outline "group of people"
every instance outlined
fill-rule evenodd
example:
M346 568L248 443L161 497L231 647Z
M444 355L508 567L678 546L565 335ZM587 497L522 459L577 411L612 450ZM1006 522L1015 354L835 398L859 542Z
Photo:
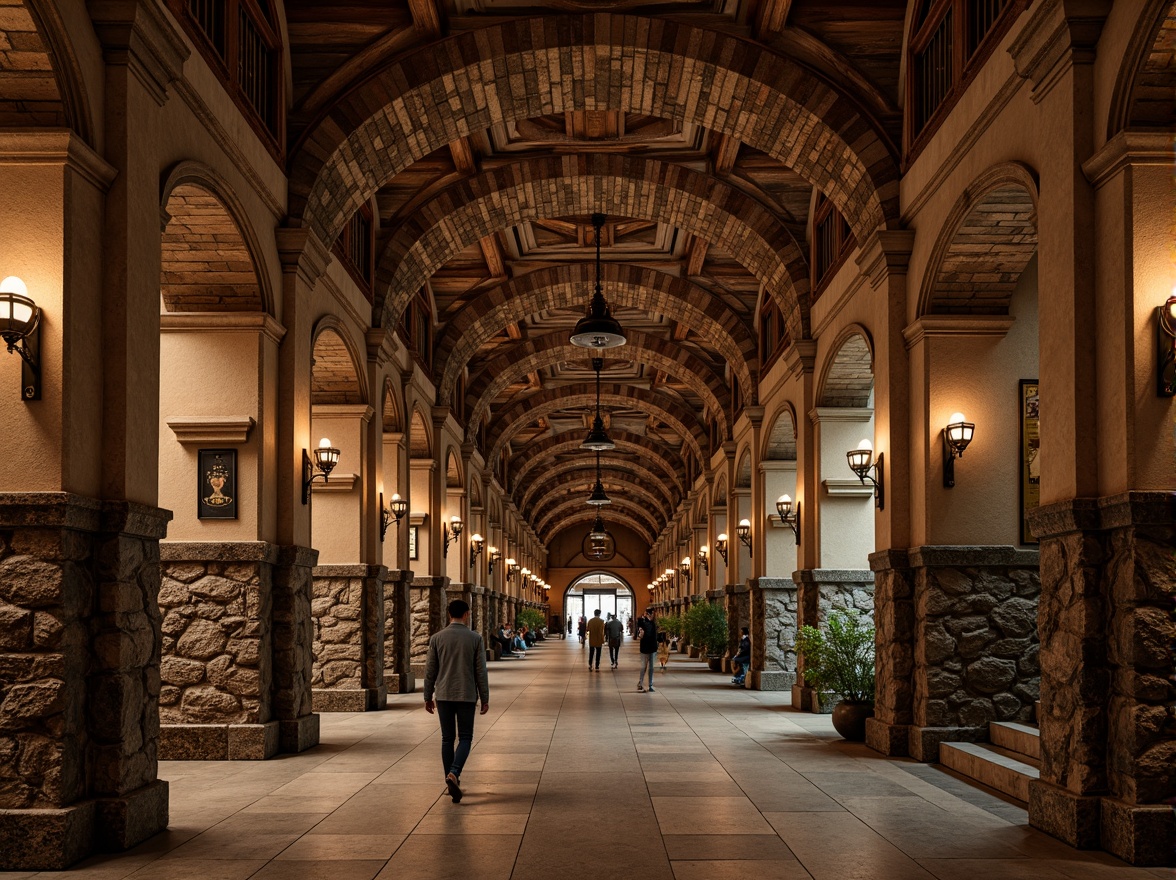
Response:
M508 624L504 623L491 631L492 639L500 648L500 656L510 657L515 656L525 658L527 650L534 646L536 639L536 634L525 625L513 630Z
M611 669L617 669L619 665L619 651L622 643L624 628L619 619L612 613L608 614L607 620L601 619L601 609L595 609L593 618L585 624L588 648L588 670L599 671L603 646L608 643Z

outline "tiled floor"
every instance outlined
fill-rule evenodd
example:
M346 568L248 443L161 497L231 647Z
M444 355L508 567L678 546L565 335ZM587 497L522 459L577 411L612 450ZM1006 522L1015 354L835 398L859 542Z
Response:
M420 694L395 696L385 712L322 716L322 746L310 752L259 763L165 763L160 774L171 782L171 829L127 854L92 859L70 872L34 876L162 880L343 880L459 878L483 880L631 877L641 880L827 880L1111 880L1176 878L1174 869L1133 869L1102 853L1079 853L1027 827L1024 812L930 767L886 759L836 737L827 717L793 712L785 696L738 690L697 662L675 657L670 671L657 674L657 693L636 693L636 649L626 643L620 671L588 672L577 642L546 642L523 659L491 666L492 711L477 722L474 749L464 774L465 798L459 806L444 797L436 720L424 712Z

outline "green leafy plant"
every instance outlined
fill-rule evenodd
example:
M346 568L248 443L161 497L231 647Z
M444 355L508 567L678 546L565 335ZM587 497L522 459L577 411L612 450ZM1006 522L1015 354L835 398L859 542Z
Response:
M709 656L720 656L727 649L729 638L726 613L721 607L704 601L694 605L687 611L683 623L683 630L690 643L704 648Z
M537 632L539 628L545 625L545 619L541 612L535 609L529 608L523 608L516 614L516 628L525 626L533 632Z
M657 619L658 625L669 635L673 637L679 637L682 633L682 619L677 615L663 615Z
M873 701L875 692L875 674L874 657L875 631L856 611L835 611L830 613L826 632L806 625L802 626L795 645L804 658L804 676L806 683L822 692L834 692L847 701L862 702Z

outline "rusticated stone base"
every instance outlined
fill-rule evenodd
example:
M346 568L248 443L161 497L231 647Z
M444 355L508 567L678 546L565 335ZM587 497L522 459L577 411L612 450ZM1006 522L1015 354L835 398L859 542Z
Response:
M120 797L102 798L97 801L98 835L96 842L99 849L106 851L120 851L128 849L146 840L167 827L169 818L169 784L162 780L156 780Z
M430 637L445 626L443 618L445 609L446 591L449 581L447 577L430 577L414 577L410 590L411 608L410 670L416 678L423 680Z
M412 673L410 660L412 620L410 585L414 576L412 570L387 570L384 583L384 680L386 693L411 693L415 688L415 677Z
M796 626L823 627L831 611L856 611L872 625L874 614L874 578L868 570L811 569L794 571L793 580L796 586ZM793 686L793 707L824 714L832 711L831 707L826 708L827 700L821 700L803 680L804 666L803 654L796 657L796 681Z
M377 710L386 707L386 686L384 680L385 623L386 605L384 582L387 571L382 565L324 565L314 568L313 595L312 603L314 663L312 671L312 705L314 711L343 712Z
M915 760L930 763L939 762L939 745L946 742L987 742L989 734L987 727L922 727L912 724L908 729L907 755Z
M1103 849L1132 864L1153 866L1176 865L1176 808L1166 805L1134 805L1112 798L1102 798L1099 806L1100 828L1100 843Z
M909 725L888 723L877 718L873 717L866 720L866 745L872 749L890 757L905 757L908 753L908 737Z
M385 673L385 681L386 689L388 694L405 694L415 692L416 684L416 680L415 675L411 672L403 673Z
M792 683L788 675L780 671L760 671L752 669L750 673L750 689L761 691L781 692L790 690Z
M312 689L312 704L315 712L359 712L379 710L385 708L387 703L387 691L384 686L379 689L365 688L352 688Z
M311 613L312 573L318 554L316 550L295 545L281 547L274 571L274 715L279 722L279 749L284 752L300 752L319 743L319 718L312 713L313 626Z
M90 801L58 809L0 809L0 863L8 870L62 870L95 851L97 803Z
M320 720L318 714L308 714L296 719L279 721L279 750L288 753L298 753L318 745L320 740Z
M1030 780L1028 809L1030 824L1074 847L1086 849L1097 848L1099 844L1100 805L1098 796L1080 796L1042 780Z
M750 620L752 652L750 678L752 689L766 691L789 691L796 683L797 591L795 582L789 578L772 578L762 577L752 581L750 593Z
M160 750L170 760L266 760L279 752L278 721L272 721L265 724L180 724L162 726Z

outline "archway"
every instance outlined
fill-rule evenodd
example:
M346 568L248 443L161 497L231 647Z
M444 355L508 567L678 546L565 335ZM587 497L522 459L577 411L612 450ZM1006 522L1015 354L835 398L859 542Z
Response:
M595 570L579 576L570 583L563 595L563 610L565 629L570 616L574 633L578 619L582 617L589 619L598 608L603 619L610 614L615 614L629 632L632 619L636 612L636 596L630 584L620 575L604 570Z

